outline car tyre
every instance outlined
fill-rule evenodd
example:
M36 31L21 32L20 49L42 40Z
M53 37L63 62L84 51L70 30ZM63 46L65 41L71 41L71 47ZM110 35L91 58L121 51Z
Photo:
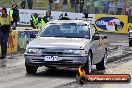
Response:
M36 74L38 67L34 66L32 66L28 65L25 61L26 72L30 74Z
M89 53L88 56L87 60L84 66L84 69L86 74L90 74L92 71L92 60L91 53Z
M129 42L129 46L132 46L132 41L130 39Z
M96 69L99 70L105 70L106 69L107 61L108 57L107 59L108 54L107 56L107 51L106 51L103 58L102 57L101 63L100 61L97 65L96 63Z

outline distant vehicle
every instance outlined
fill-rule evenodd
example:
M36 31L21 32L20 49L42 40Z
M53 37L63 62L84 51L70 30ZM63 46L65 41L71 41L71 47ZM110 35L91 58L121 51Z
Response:
M128 28L129 32L128 30L129 34L128 38L129 40L129 46L132 46L132 26L129 26L129 30Z
M68 19L70 20L57 20L51 21L48 23L46 25L38 34L36 37L37 38L33 40L27 45L25 55L24 53L25 59L25 65L27 73L36 73L37 70L39 66L45 66L50 68L53 67L65 67L76 68L80 66L81 65L85 65L86 67L86 69L85 69L87 73L91 73L91 71L92 65L96 65L96 69L101 70L105 70L107 62L107 47L108 43L107 36L100 35L96 30L94 25L89 23L88 21L78 20L72 20ZM32 35L31 35L32 38L36 36Z

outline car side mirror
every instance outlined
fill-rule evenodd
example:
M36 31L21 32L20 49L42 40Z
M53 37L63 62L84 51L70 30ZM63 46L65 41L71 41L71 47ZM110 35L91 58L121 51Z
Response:
M96 35L93 35L92 38L93 41L98 40L100 40L100 36Z
M34 34L30 34L30 38L36 38L36 35Z

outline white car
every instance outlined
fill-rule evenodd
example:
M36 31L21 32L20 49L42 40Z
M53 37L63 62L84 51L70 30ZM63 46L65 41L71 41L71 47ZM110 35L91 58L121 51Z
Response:
M96 68L99 70L103 70L106 68L107 58L107 47L108 43L107 36L100 35L97 33L95 28L94 25L89 23L89 22L81 20L55 20L46 24L46 25L38 34L36 38L37 39L32 40L27 46L25 54L24 53L25 59L25 65L27 73L36 73L37 70L39 66L54 67L69 67L76 68L80 66L80 65L84 65L85 67L86 73L91 73L91 71L92 65L96 65Z

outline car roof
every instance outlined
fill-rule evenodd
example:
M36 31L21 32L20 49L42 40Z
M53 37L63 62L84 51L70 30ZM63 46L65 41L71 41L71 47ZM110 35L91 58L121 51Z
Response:
M85 24L89 25L90 23L90 22L82 20L52 20L54 21L50 21L49 24L64 23L74 23L81 24L79 23L84 24Z

